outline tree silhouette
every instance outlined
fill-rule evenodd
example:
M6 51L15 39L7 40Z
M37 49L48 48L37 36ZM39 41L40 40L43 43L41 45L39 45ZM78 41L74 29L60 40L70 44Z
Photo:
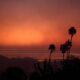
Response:
M72 43L73 36L76 34L76 30L75 27L71 26L73 27L70 27L68 31L71 36L71 42L68 42L69 46L71 43L71 45L68 51L69 51L68 54L69 52L69 56L70 54Z
M48 49L50 50L49 61L50 63L51 59L51 55L55 49L55 45L54 44L50 44Z
M67 45L66 44L62 44L60 47L60 51L62 52L63 56L63 63L64 61L65 54L68 49Z
M70 50L72 46L72 41L71 40L67 40L65 43L65 44L67 48L67 60L70 56Z
M68 31L71 36L71 40L72 42L73 35L77 34L76 33L76 31L75 27L71 27L71 29L70 27Z

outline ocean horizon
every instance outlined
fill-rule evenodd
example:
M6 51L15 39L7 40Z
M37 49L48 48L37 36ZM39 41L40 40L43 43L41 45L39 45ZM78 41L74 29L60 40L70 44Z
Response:
M37 49L39 50L35 49L36 50L32 49L34 50L27 49L29 50L25 49L0 49L0 55L10 58L31 58L39 60L43 61L42 60L50 58L49 57L49 50L43 50ZM63 59L63 56L61 52L60 51L56 52L56 51L52 53L51 59L54 60L58 60ZM71 52L70 54L76 57L80 58L80 57L79 53ZM65 60L67 56L67 55L65 52Z

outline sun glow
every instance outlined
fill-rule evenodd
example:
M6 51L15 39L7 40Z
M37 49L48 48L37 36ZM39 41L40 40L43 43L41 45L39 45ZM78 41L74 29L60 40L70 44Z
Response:
M4 39L0 41L3 41L0 43L7 45L32 45L36 44L34 45L42 43L44 41L43 34L42 36L41 32L38 32L40 31L29 29L31 30L27 29L29 30L25 29L24 30L20 29L16 30L18 29L15 30L11 30L4 32L4 37L1 39Z

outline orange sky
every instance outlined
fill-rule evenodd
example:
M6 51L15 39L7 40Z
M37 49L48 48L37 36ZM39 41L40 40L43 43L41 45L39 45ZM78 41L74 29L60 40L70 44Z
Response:
M77 33L75 37L74 38L74 45L76 50L79 50L80 46L80 42L79 44L80 38L79 39L80 31L80 1L78 0L0 0L0 45L3 46L34 46L32 45L38 46L42 46L50 44L48 43L53 43L57 45L59 45L64 42L69 38L67 31L70 26L75 26L77 30Z

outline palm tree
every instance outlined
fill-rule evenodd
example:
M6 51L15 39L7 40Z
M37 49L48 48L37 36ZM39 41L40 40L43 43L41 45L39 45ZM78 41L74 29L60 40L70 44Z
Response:
M51 55L55 49L55 45L54 44L50 44L48 49L50 50L49 61L50 63L51 59Z
M71 29L70 27L68 31L71 36L71 44L72 46L72 41L73 37L76 33L76 31L75 27L72 26ZM71 46L70 45L69 54L70 55Z
M72 46L72 41L71 40L67 40L65 43L65 44L67 47L67 60L70 56L70 50Z
M68 49L67 45L66 44L62 44L60 47L60 51L62 52L63 56L63 63L64 61L65 54Z
M72 26L71 29L70 27L68 31L71 36L71 40L72 42L73 35L77 34L76 33L76 31L75 27Z

